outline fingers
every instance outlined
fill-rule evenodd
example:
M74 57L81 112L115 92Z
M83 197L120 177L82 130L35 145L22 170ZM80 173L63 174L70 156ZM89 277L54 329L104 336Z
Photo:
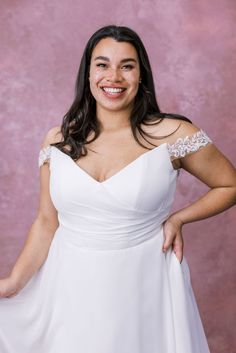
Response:
M163 245L163 252L166 252L169 248L171 246L175 247L176 250L178 250L183 247L183 241L182 236L180 232L178 232L174 235L169 234L165 235L165 239Z
M166 238L163 245L163 252L167 252L169 248L172 244L173 240L170 238Z
M183 250L184 249L180 248L176 250L173 250L176 256L180 263L182 262L183 258Z
M184 244L183 239L181 234L177 234L177 235L174 240L172 247L173 247L173 250L177 257L180 263L182 262L183 258L183 250Z
M163 246L163 251L164 253L168 251L168 250L171 245L174 252L180 263L182 262L183 258L183 249L184 245L183 238L181 232L177 232L174 238L171 236L170 235L165 237L165 240Z

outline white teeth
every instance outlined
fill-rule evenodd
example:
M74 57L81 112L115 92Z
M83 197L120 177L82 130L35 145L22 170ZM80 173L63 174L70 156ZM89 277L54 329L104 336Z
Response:
M119 93L123 91L125 89L119 88L105 88L104 86L103 90L106 92L111 93Z

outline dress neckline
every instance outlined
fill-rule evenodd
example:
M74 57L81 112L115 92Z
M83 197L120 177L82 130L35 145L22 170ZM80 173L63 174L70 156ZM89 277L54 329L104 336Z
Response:
M166 147L167 146L167 142L165 142L155 147L148 151L141 154L136 158L127 164L125 166L109 177L102 181L100 181L96 179L92 176L77 163L73 160L70 156L63 152L55 146L50 146L53 147L57 150L63 155L67 158L68 158L72 165L80 171L88 178L93 182L99 185L103 185L110 182L111 181L122 174L124 172L130 168L131 168L139 161L146 157L150 154L154 153L156 151L161 150L162 147ZM178 170L174 168L172 164L170 159L168 158L170 164L173 171L178 172Z

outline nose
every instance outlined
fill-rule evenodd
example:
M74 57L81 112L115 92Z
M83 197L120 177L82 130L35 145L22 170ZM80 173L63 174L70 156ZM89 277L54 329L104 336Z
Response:
M119 69L117 69L113 68L115 69L110 69L108 74L107 79L109 81L114 81L116 82L121 80L121 75L119 71Z

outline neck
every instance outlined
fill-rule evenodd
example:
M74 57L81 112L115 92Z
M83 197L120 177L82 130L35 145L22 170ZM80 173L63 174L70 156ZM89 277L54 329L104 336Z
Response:
M124 128L130 127L130 117L131 109L122 110L116 111L109 111L99 107L96 112L97 118L99 122L101 125L101 132L114 132Z

